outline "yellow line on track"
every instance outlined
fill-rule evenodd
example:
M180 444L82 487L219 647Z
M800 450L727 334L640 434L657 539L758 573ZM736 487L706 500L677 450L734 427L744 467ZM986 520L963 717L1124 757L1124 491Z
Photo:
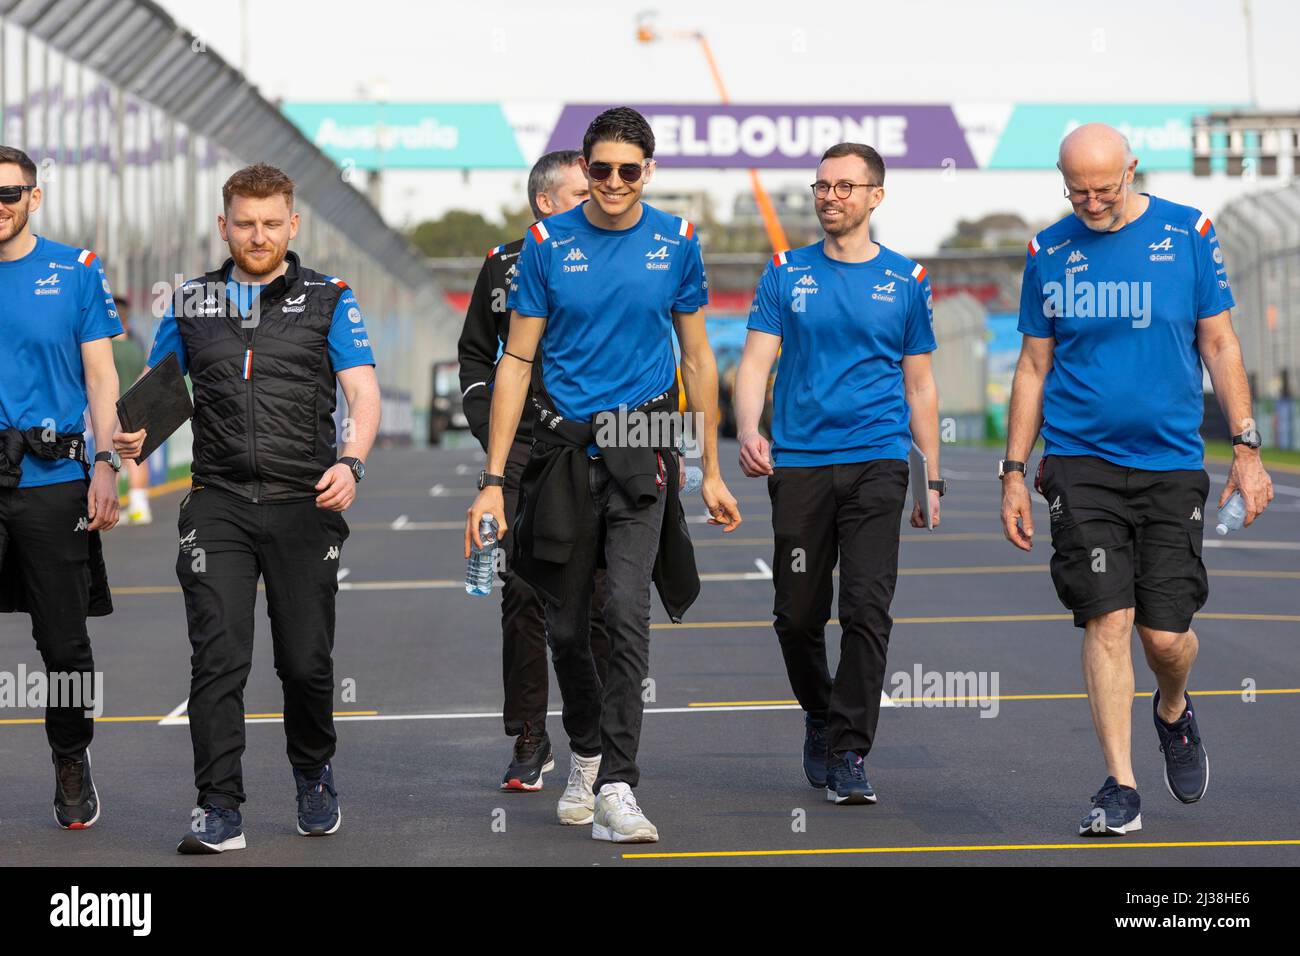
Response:
M996 844L893 847L824 848L804 849L637 853L623 853L622 859L683 859L864 854L891 854L1036 851L1094 849L1198 848L1225 847L1300 846L1300 839L1283 839L1279 840L1237 840L1161 842L1089 842L1046 844L1002 845Z
M965 702L974 703L993 700L1002 701L1031 700L1060 700L1087 699L1087 693L1050 693L1044 694L990 695L985 697L968 696L909 697L891 698L897 703L953 702ZM788 706L797 704L797 700L744 700L740 701L696 702L687 703L688 707L705 709L719 707L754 706ZM1223 690L1195 690L1196 696L1240 696L1246 691L1241 688ZM1255 695L1287 695L1300 694L1300 688L1258 689L1249 692ZM1134 699L1153 697L1153 692L1135 692Z

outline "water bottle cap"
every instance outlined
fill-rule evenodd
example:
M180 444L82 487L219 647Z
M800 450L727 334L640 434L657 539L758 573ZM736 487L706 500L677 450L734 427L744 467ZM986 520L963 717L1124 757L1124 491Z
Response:
M1226 535L1228 532L1228 527L1224 523L1220 523L1216 525L1216 530L1219 535Z

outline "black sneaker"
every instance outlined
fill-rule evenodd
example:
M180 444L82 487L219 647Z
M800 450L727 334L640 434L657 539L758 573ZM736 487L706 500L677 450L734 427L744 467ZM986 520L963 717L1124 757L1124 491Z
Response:
M1114 777L1108 777L1099 791L1091 799L1093 807L1080 822L1079 835L1092 837L1121 836L1141 829L1140 798L1137 790L1131 787L1119 785Z
M295 768L293 774L297 789L297 833L306 836L321 836L335 833L341 825L341 812L334 784L331 765L327 763L318 776L308 777Z
M239 810L216 807L207 803L196 811L191 828L177 846L177 853L190 855L211 854L246 848L246 840L242 830L242 816Z
M811 715L805 714L805 737L803 747L803 769L810 785L819 790L827 787L827 764L828 756L827 725L825 721L814 719Z
M543 731L540 735L532 734L526 724L524 734L519 735L515 741L513 758L504 775L500 786L500 790L535 792L543 789L543 774L554 769L555 763L548 735Z
M92 778L89 754L87 749L80 758L52 756L56 772L56 789L54 799L54 810L56 822L64 829L77 830L89 828L98 820L100 813L100 803Z
M1160 741L1160 749L1164 756L1164 777L1169 792L1182 803L1189 804L1202 799L1208 787L1209 774L1207 754L1202 745L1189 694L1185 694L1185 709L1181 718L1172 725L1165 724L1159 715L1160 692L1156 690L1153 700L1153 717Z
M876 794L866 776L864 758L852 750L840 755L833 755L829 763L826 784L826 799L837 804L874 804L877 800Z

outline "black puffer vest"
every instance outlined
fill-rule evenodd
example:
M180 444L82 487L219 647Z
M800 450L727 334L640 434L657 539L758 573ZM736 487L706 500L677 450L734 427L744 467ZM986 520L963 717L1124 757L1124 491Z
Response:
M335 308L347 284L302 267L296 254L288 252L288 272L264 287L250 319L241 319L236 302L224 295L233 260L180 289L173 306L188 362L194 395L193 472L196 483L222 488L254 502L274 502L314 497L321 474L336 462L334 414L336 402L335 374L329 357L328 337Z

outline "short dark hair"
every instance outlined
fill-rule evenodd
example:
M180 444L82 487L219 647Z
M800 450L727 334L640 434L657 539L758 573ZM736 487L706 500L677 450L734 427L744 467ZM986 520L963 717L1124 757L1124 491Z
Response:
M878 185L883 186L885 179L885 164L879 153L871 146L859 143L844 142L835 145L826 150L821 160L854 156L861 158L867 166L870 178Z
M0 146L0 165L7 164L18 165L23 173L28 185L33 186L37 185L38 175L37 166L26 152L16 148L7 146Z
M285 196L289 209L293 209L295 183L282 170L265 163L259 163L237 170L227 181L222 188L223 208L229 209L233 196L262 199L279 194Z
M576 150L558 150L546 154L539 158L529 173L527 185L529 204L536 219L542 219L542 213L535 199L539 193L551 193L558 184L560 171L577 164L581 154Z
M631 143L640 147L646 159L653 158L655 140L650 125L640 113L629 107L615 107L600 113L589 125L584 135L582 152L585 159L590 159L592 149L597 142L608 141Z

